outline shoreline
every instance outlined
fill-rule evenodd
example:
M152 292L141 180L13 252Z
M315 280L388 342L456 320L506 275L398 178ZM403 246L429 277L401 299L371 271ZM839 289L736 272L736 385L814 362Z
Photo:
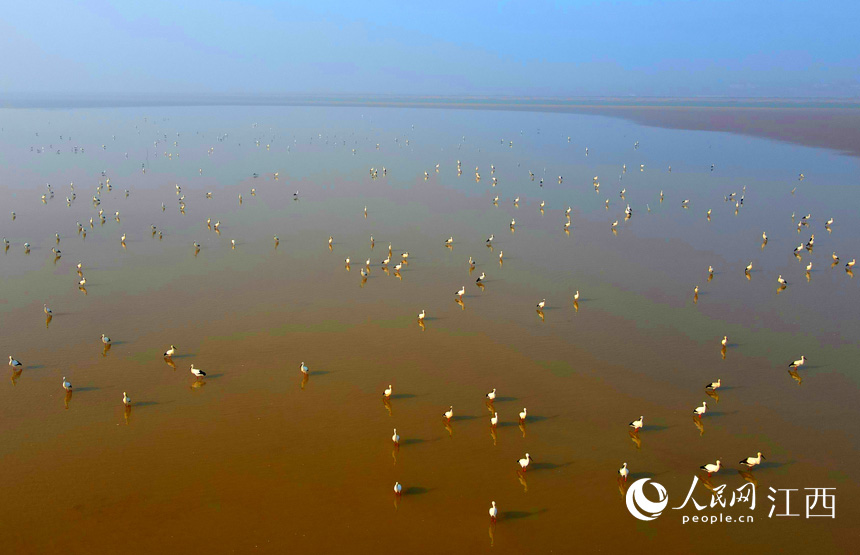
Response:
M641 125L670 129L725 132L817 148L827 148L849 156L860 157L860 101L853 99L759 99L703 98L586 98L464 97L375 95L213 96L146 97L120 96L113 97L81 96L51 97L39 95L12 95L0 99L0 109L77 109L153 107L271 106L405 108L547 112L592 115L621 118Z

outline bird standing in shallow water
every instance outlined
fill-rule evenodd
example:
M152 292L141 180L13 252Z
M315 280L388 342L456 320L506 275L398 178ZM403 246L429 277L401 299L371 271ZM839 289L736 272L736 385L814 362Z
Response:
M164 358L171 358L177 352L175 346L170 344L170 348L163 354Z
M518 464L519 464L522 472L526 472L528 468L532 461L532 460L529 453L526 453L524 458L522 458L518 460Z
M748 457L738 462L740 464L744 465L751 469L756 466L761 464L762 459L765 459L761 452L758 452L756 456L752 457Z
M193 362L191 365L190 372L198 379L206 376L206 372L200 369L194 367Z
M627 467L627 463L625 462L624 462L622 467L619 469L618 473L621 478L626 482L629 474L629 471Z

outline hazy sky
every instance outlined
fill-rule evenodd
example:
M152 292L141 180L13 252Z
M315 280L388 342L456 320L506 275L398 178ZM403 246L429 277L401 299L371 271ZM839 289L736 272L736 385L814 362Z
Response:
M500 94L560 96L623 95L662 96L860 96L860 8L856 1L739 0L593 1L548 2L539 0L500 2L458 1L292 2L199 0L120 2L93 0L62 2L4 2L0 18L0 93L125 93L129 94L296 93Z

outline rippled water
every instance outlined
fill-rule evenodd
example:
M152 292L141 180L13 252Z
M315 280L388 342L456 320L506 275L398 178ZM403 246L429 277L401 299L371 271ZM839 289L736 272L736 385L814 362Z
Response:
M650 128L606 117L563 114L369 108L156 108L0 111L0 233L11 245L0 257L0 314L5 352L26 364L0 390L3 550L10 552L93 552L117 547L140 551L335 550L568 552L572 544L593 549L846 549L856 538L858 488L849 466L857 455L858 282L843 267L859 250L857 159L827 151L732 135ZM680 505L699 466L721 458L726 468L706 483L732 490L749 480L758 485L754 524L681 524L681 516L698 514L689 506L644 523L629 515L616 471L626 461L634 479L650 477L667 487L671 507ZM836 519L805 519L802 489L836 487ZM799 489L795 517L768 518L770 487ZM735 460L763 451L767 463L743 476ZM399 273L379 267L391 243L395 261L408 250L408 262ZM500 424L493 432L484 395L495 387ZM631 437L626 423L644 414L647 428ZM785 367L803 353L810 361L793 377ZM536 460L524 476L515 472L526 451ZM710 397L702 387L720 377L725 387ZM691 411L704 400L711 410L697 423ZM495 499L502 518L492 526L486 512ZM173 343L180 352L169 365L160 354ZM815 233L814 250L791 253ZM192 363L209 374L199 382L188 371ZM742 208L724 199L732 192L745 195ZM387 405L380 394L391 383L396 393ZM453 404L455 417L447 427L441 414ZM695 498L705 502L710 493L700 481ZM134 399L130 412L120 403L124 390ZM70 397L60 387L64 376L75 386ZM304 383L298 368L303 360L312 370ZM370 276L363 282L359 271L370 257ZM402 438L399 450L389 440L395 427ZM102 332L114 339L109 351L101 347ZM569 233L564 232L566 206L572 207ZM77 261L88 281L78 289ZM404 495L394 498L393 482L403 483ZM516 415L525 407L530 415L522 427ZM796 229L807 212L812 225ZM47 324L42 303L55 312ZM220 235L206 226L220 220Z

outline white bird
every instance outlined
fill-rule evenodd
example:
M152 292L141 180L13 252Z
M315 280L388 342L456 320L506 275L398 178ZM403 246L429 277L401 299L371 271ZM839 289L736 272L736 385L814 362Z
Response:
M856 258L846 263L846 269L849 269L853 267L856 263Z
M459 298L462 298L465 293L465 286L462 286L460 290L455 293Z
M727 345L727 336L724 336L722 340L721 341L721 345L724 347L728 346Z
M710 383L705 386L705 389L716 390L720 388L721 386L721 379L716 380L718 381L712 382Z
M78 285L82 287L86 285L87 281L85 277L81 277L83 278L80 280L79 279Z
M763 232L762 234L762 238L764 242L767 242L768 238L766 232Z
M492 391L487 394L486 393L486 398L490 401L494 401L496 397L496 389L495 387Z
M126 392L123 392L123 404L127 407L131 406L131 400L129 396L128 396Z
M486 277L484 272L482 272L482 274L476 279L476 283L481 283L485 278Z
M778 283L783 286L787 286L787 282L780 274L778 278Z
M360 271L361 275L366 278L368 276L368 272L364 269L366 268L361 268Z
M643 428L644 424L644 416L640 416L638 420L635 420L629 423L629 427L633 428L635 432L639 430L639 429Z
M489 515L492 521L496 521L496 520L498 516L498 510L496 506L496 502L492 500L491 505L492 505L490 509L489 510Z
M625 462L624 461L623 465L618 471L619 476L626 482L629 474L629 471L627 467L627 463Z
M756 456L746 458L738 462L746 466L750 469L758 465L760 465L762 460L766 458L759 451Z
M699 418L706 413L707 409L707 402L703 402L702 406L694 408L694 414L696 414Z
M618 220L616 220L611 224L611 228L615 229L618 225Z
M454 411L453 410L453 406L451 406L447 412L443 413L443 417L445 417L447 421L450 421L453 416Z
M512 219L510 225L511 228L514 228L516 224L516 223L515 219Z
M333 236L330 236L328 240L328 244L331 245L332 245L333 241Z
M9 366L10 366L14 368L19 368L23 366L21 362L15 359L10 355L9 358Z
M449 245L453 243L453 238L451 235L445 242L446 245Z
M101 340L103 343L103 344L107 345L111 343L111 339L104 334L101 335Z
M66 377L63 377L62 387L67 391L72 391L73 388L71 383L66 380Z
M539 309L543 309L545 306L545 298L538 303L537 304L537 308Z
M402 259L407 259L410 255L408 251L401 254Z
M499 258L500 264L503 260L503 251L500 251L499 256Z
M751 271L753 267L753 263L751 261L748 266L745 268L745 272L747 273L751 272Z
M396 482L393 489L396 495L401 495L402 489L402 487L400 483L398 482Z
M395 446L398 446L400 441L400 437L397 433L396 427L393 431L394 432L392 438L392 440Z
M789 368L798 368L806 363L807 360L803 354L800 359L796 360L789 364Z
M126 234L123 234L121 237L121 243L125 243L126 239Z
M190 371L195 377L200 378L201 378L206 376L206 372L200 369L194 367L193 362L191 365Z
M797 246L794 250L795 255L796 254L802 251L804 247L804 246L801 242L801 244Z
M177 352L175 346L171 344L169 350L165 351L163 355L165 358L169 358L173 356Z
M813 263L811 262L810 261L806 267L806 271L809 272L810 272L813 266Z
M497 412L494 412L494 416L490 419L491 425L491 426L495 428L497 426L498 422L498 416Z
M52 316L53 313L51 309L50 308L49 309L45 303L43 306L44 313L49 316Z
M422 310L418 315L418 320L423 321L425 317L425 311L423 308Z
M573 298L575 302L579 300L580 296L579 290L576 290L576 291Z
M388 398L392 395L393 391L393 387L394 386L390 385L384 390L383 395L384 397Z
M702 466L699 468L707 472L709 477L714 473L718 472L721 467L721 461L717 460L715 464L709 463Z
M532 460L529 453L526 453L524 458L519 459L518 462L523 472L527 471L528 466L531 464Z
M473 268L475 265L475 263L472 257L470 255L468 263L469 265L469 266Z
M307 367L303 361L302 361L300 365L300 370L303 374L307 375L309 371L309 368Z
M834 219L832 217L824 224L827 226L829 226L833 224L834 223Z
M526 420L527 414L527 408L523 408L523 409L519 414L519 418L520 422L524 422Z
M492 243L492 242L494 239L494 234L492 234L487 238L486 243Z
M236 240L235 239L231 239L231 247L234 248L235 248L236 244Z

